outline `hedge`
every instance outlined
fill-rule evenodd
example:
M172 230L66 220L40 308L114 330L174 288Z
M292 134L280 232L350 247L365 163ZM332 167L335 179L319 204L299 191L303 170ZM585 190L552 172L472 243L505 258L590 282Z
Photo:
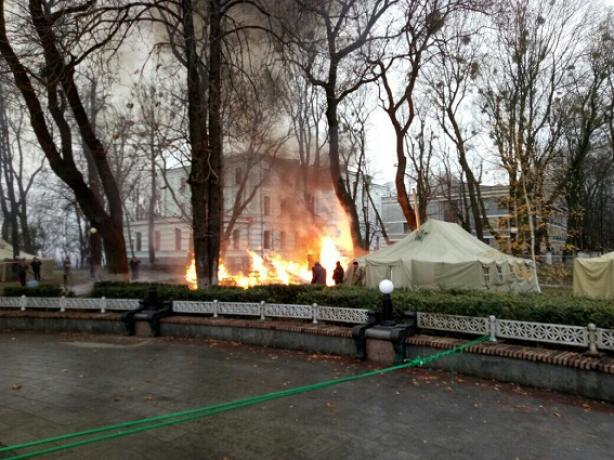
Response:
M614 303L610 301L580 298L549 293L533 294L519 294L482 291L442 291L397 289L392 296L396 312L400 313L409 310L471 316L482 316L494 315L498 318L585 326L591 322L602 328L614 328ZM158 287L158 296L163 300L183 300L251 302L289 303L326 305L351 308L378 309L380 304L380 293L375 289L348 287L337 287L329 288L307 285L276 285L260 286L248 289L225 287L213 287L209 289L192 291L185 286L145 283L128 284L113 282L97 283L91 295L96 297L105 296L109 298L143 298L151 286Z
M25 295L31 297L59 297L63 295L70 296L68 297L75 295L71 292L66 293L61 287L54 285L40 285L36 287L9 286L4 288L3 295L12 297Z

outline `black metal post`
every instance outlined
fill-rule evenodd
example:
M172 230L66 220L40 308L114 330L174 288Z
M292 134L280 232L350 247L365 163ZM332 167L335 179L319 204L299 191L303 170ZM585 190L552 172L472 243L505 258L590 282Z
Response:
M394 324L393 315L393 307L391 298L391 294L382 294L382 311L381 324L390 325Z

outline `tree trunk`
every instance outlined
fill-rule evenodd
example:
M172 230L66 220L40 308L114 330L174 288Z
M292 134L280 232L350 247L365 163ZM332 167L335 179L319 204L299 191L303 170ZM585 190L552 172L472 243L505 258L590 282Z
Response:
M191 190L193 241L195 265L198 288L204 288L212 284L209 260L208 227L209 192L208 183L210 176L208 150L209 143L207 125L207 111L205 86L201 80L198 63L199 58L197 53L194 32L193 5L191 0L181 0L184 41L188 98L188 120L189 138L191 149L191 168L188 182Z
M395 177L395 185L397 193L397 199L410 230L415 230L417 227L417 221L414 209L411 204L410 199L405 182L407 159L405 155L404 143L404 136L397 132L396 143L397 167Z
M154 219L155 215L156 195L156 178L155 157L153 133L153 127L150 132L150 176L150 196L148 212L148 256L150 265L154 265L156 261L155 235L155 224Z
M327 106L326 113L329 135L329 149L330 171L332 181L336 195L343 209L350 221L350 229L354 250L358 249L368 250L365 240L361 237L359 218L354 201L345 186L341 172L339 153L339 128L337 112L338 103L332 90L334 83L326 89Z
M91 231L94 227L93 222L89 221L90 229L88 230L89 264L91 272L96 276L98 273L102 264L102 248L101 233ZM83 150L87 165L88 173L88 184L93 193L99 201L102 206L104 201L101 190L100 181L98 177L98 172L93 157L92 153L88 145L82 140ZM96 91L97 86L95 78L93 79L90 86L89 97L89 115L94 131L96 130L97 122Z
M221 102L222 98L222 79L221 75L222 63L222 41L223 37L222 22L222 0L210 0L209 5L210 34L209 39L210 50L209 59L209 157L210 177L208 183L208 230L209 236L208 243L208 262L209 284L213 285L217 284L217 279L223 227L223 147Z

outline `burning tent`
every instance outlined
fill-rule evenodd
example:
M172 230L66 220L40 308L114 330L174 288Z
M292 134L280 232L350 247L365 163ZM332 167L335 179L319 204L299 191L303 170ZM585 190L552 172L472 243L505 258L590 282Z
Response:
M573 293L577 296L585 296L595 298L611 299L614 298L614 252L610 252L599 257L586 259L576 258L574 262L573 273Z
M359 259L360 265L366 265L366 285L370 287L377 286L382 279L390 278L397 287L437 289L484 289L502 291L527 292L535 292L539 291L535 268L532 261L509 256L480 241L457 224L430 219L419 229L393 245Z

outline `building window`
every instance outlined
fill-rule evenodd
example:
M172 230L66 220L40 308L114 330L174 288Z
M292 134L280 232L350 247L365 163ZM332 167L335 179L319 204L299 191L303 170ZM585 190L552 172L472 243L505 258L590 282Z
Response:
M271 207L271 200L269 196L264 196L263 205L263 211L265 216L269 216L270 215Z
M180 251L182 248L182 234L181 229L177 228L175 228L175 249L176 251Z
M155 231L154 236L154 248L156 251L160 251L161 243L161 238L160 231Z
M280 249L284 250L285 248L286 250L286 232L284 231L283 230L280 234Z
M234 229L232 233L232 239L233 249L239 249L240 232L238 229Z
M236 168L235 171L235 185L237 185L241 184L243 177L241 168Z
M271 249L271 232L267 230L263 232L263 248L266 249Z
M142 233L140 232L136 232L136 251L141 251L142 249Z

